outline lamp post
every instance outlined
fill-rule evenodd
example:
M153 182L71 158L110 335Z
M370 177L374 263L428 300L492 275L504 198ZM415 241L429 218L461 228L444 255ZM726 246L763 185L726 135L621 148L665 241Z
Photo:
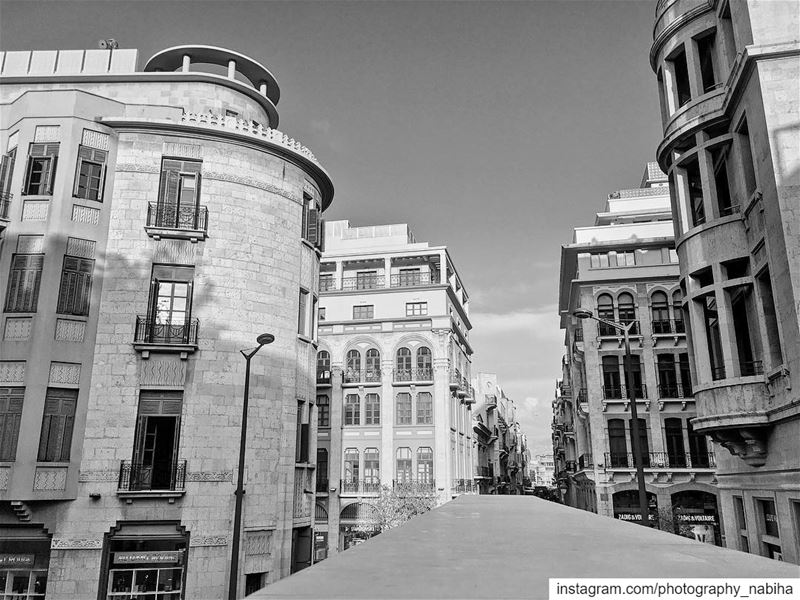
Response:
M643 526L649 526L649 514L644 475L644 462L642 454L637 406L634 392L632 366L632 359L629 333L635 321L624 324L596 317L588 310L580 309L573 312L573 316L582 319L593 319L623 332L625 351L625 374L628 398L631 409L632 451L638 486L639 507Z
M272 343L275 339L272 334L265 333L258 336L256 340L258 345L248 352L244 350L240 351L246 361L244 392L240 438L237 484L235 495L235 504L229 588L228 600L237 600L239 553L243 498L244 493L244 476L246 445L246 438L249 396L250 372L250 362L254 355L265 345Z

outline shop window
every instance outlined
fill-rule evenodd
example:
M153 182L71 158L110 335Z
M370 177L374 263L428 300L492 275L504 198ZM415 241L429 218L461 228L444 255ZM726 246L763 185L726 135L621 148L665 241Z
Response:
M681 46L680 50L667 61L672 63L672 71L674 79L677 104L678 108L691 101L691 94L689 76L686 54L684 48Z
M380 417L381 407L379 394L374 393L367 393L365 399L365 425L380 425Z
M142 390L140 394L132 461L127 489L132 490L173 490L182 488L185 478L185 470L178 459L179 437L183 398L183 393L179 391L156 391Z
M9 462L15 462L22 413L25 387L0 387L0 461ZM0 585L0 593L4 589Z
M78 151L78 158L73 196L77 198L99 201L103 201L103 186L105 177L108 152L81 145Z
M417 451L417 479L418 483L431 485L434 481L433 477L434 473L433 468L433 452L431 447L419 447Z
M712 30L711 32L696 40L697 51L699 58L701 79L704 93L710 92L716 88L715 61L715 50L716 32Z
M417 397L417 424L433 424L433 409L432 394L429 392L420 392Z
M318 427L330 427L330 412L329 397L326 395L318 395L316 398L317 413L318 419Z
M345 398L344 423L346 425L360 425L360 397L356 394L348 394Z
M685 535L703 543L721 545L721 538L719 514L716 496L710 493L697 490L687 490L670 495L671 499L676 533Z
M770 368L775 368L783 363L783 355L781 345L780 335L771 282L770 273L768 269L758 275L757 280L760 298L761 310L765 321L767 336L767 351L770 362Z
M51 539L38 527L0 527L0 597L4 600L43 600L50 597L47 592Z
M689 206L691 217L691 222L693 227L701 225L706 222L706 214L705 210L703 189L698 160L696 158L685 164L685 171L687 180L689 197Z
M41 462L66 462L70 460L71 446L78 394L78 389L47 388L45 400L45 405L37 460Z
M412 401L411 394L406 392L397 393L396 400L396 425L412 425Z
M30 143L28 161L23 191L23 195L52 195L59 150L59 143Z
M5 312L36 312L44 260L44 254L23 254L19 253L12 256L6 297Z
M66 255L64 258L56 313L83 316L88 316L94 266L95 260Z

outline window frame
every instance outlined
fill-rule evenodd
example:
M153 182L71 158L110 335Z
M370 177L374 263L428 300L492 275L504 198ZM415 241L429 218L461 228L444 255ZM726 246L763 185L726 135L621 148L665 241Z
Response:
M45 253L13 253L11 259L4 312L9 313L33 313L37 312L38 301L44 264Z
M76 172L72 196L80 199L101 202L103 201L108 155L108 151L94 148L81 144L78 149L78 156L76 166ZM97 176L82 173L84 165L90 165L98 168ZM89 183L92 179L97 179L97 184L95 197L91 197L93 188ZM87 185L83 186L80 183L85 176L87 180Z
M66 254L63 259L60 284L57 300L56 313L77 316L88 316L91 305L91 298L95 260ZM75 267L68 270L68 263L74 261Z
M353 305L353 320L370 320L374 319L374 305ZM366 316L362 316L357 313L362 313L362 310L368 314Z
M70 458L79 393L79 389L48 387L46 391L45 401L43 409L39 444L37 454L37 461L50 463L57 462L69 462ZM57 408L53 411L51 402L57 402Z

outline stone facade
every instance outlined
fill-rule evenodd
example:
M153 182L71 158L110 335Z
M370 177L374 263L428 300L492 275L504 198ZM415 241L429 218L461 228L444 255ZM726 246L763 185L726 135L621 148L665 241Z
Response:
M302 292L317 300L320 212L332 202L332 183L310 152L267 126L277 124L272 76L251 59L221 49L193 46L156 55L161 61L194 55L202 62L235 62L254 79L251 86L234 79L187 70L152 75L154 57L142 72L132 67L111 73L16 72L12 56L2 74L2 150L17 150L9 187L15 194L0 249L0 295L5 300L0 391L23 394L18 443L2 464L7 483L1 497L15 509L0 522L4 548L21 523L30 524L31 535L50 539L47 593L62 599L105 598L106 591L123 591L140 569L162 567L158 576L183 598L227 598L246 362L239 351L256 346L256 336L267 331L276 339L251 360L244 499L238 579L239 597L310 563L314 463L299 456L301 423L313 428L303 439L313 441L316 332L311 303L301 303ZM26 206L31 194L29 144L44 137L58 140L58 157L50 189L40 188L34 199L48 206L44 219L32 219ZM10 309L16 255L44 255L36 304ZM66 256L91 261L87 309L64 309ZM87 197L82 163L87 147L103 151L100 197ZM67 421L48 420L60 449L53 457L43 426L57 391ZM182 113L221 113L212 121L186 121ZM307 326L299 332L298 316L302 311ZM30 64L43 63L33 52Z
M727 547L800 564L800 297L800 152L797 144L800 107L797 85L800 74L800 10L796 3L782 2L682 0L658 3L650 60L659 82L664 137L657 150L658 161L672 183L672 209L675 216L675 232L697 406L696 429L709 435L727 451L718 453L718 476Z

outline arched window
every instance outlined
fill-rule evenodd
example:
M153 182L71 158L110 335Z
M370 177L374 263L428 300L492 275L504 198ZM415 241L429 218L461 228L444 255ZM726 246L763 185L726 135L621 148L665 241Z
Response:
M433 424L432 399L432 394L429 392L420 392L417 396L417 424Z
M406 392L397 393L396 400L396 415L397 425L408 425L412 424L412 403L411 394Z
M432 356L430 348L424 346L417 349L416 359L417 357L417 376L414 378L419 381L433 381Z
M412 453L410 448L406 447L397 448L396 455L396 479L397 483L410 483L412 478Z
M626 324L636 321L636 311L633 297L630 293L624 292L618 296L618 305L619 323ZM630 330L631 334L638 334L638 325L635 324Z
M380 467L379 452L377 448L366 448L364 451L364 492L380 490Z
M651 295L652 328L654 334L666 334L671 333L671 325L669 315L669 308L667 295L662 291L656 291Z
M345 420L344 425L360 425L360 397L356 394L348 394L345 398L345 407L344 414Z
M433 485L434 481L433 477L434 473L433 468L433 450L429 447L420 447L417 451L417 479L418 483L423 484Z
M365 399L365 425L380 425L380 398L378 394L374 393L367 393Z
M683 317L682 298L682 293L680 288L673 293L672 298L673 317L675 322L675 333L684 333L685 329Z
M326 395L317 395L316 401L318 418L318 427L330 427L330 412L329 397Z
M410 381L412 377L412 354L410 349L406 347L403 347L397 350L396 362L395 379L397 381Z
M354 448L346 448L344 454L344 481L347 483L354 483L359 481L359 451Z
M345 382L357 382L361 381L361 355L358 350L352 349L346 354L346 368L344 376Z
M614 321L615 319L613 298L608 294L601 294L597 300L597 314L598 318ZM616 336L616 329L604 323L598 323L599 333L600 336Z
M328 384L330 383L331 376L330 367L330 353L324 350L317 353L317 383Z
M372 348L367 351L365 357L366 366L364 382L377 382L381 380L380 361L380 353L376 348Z

